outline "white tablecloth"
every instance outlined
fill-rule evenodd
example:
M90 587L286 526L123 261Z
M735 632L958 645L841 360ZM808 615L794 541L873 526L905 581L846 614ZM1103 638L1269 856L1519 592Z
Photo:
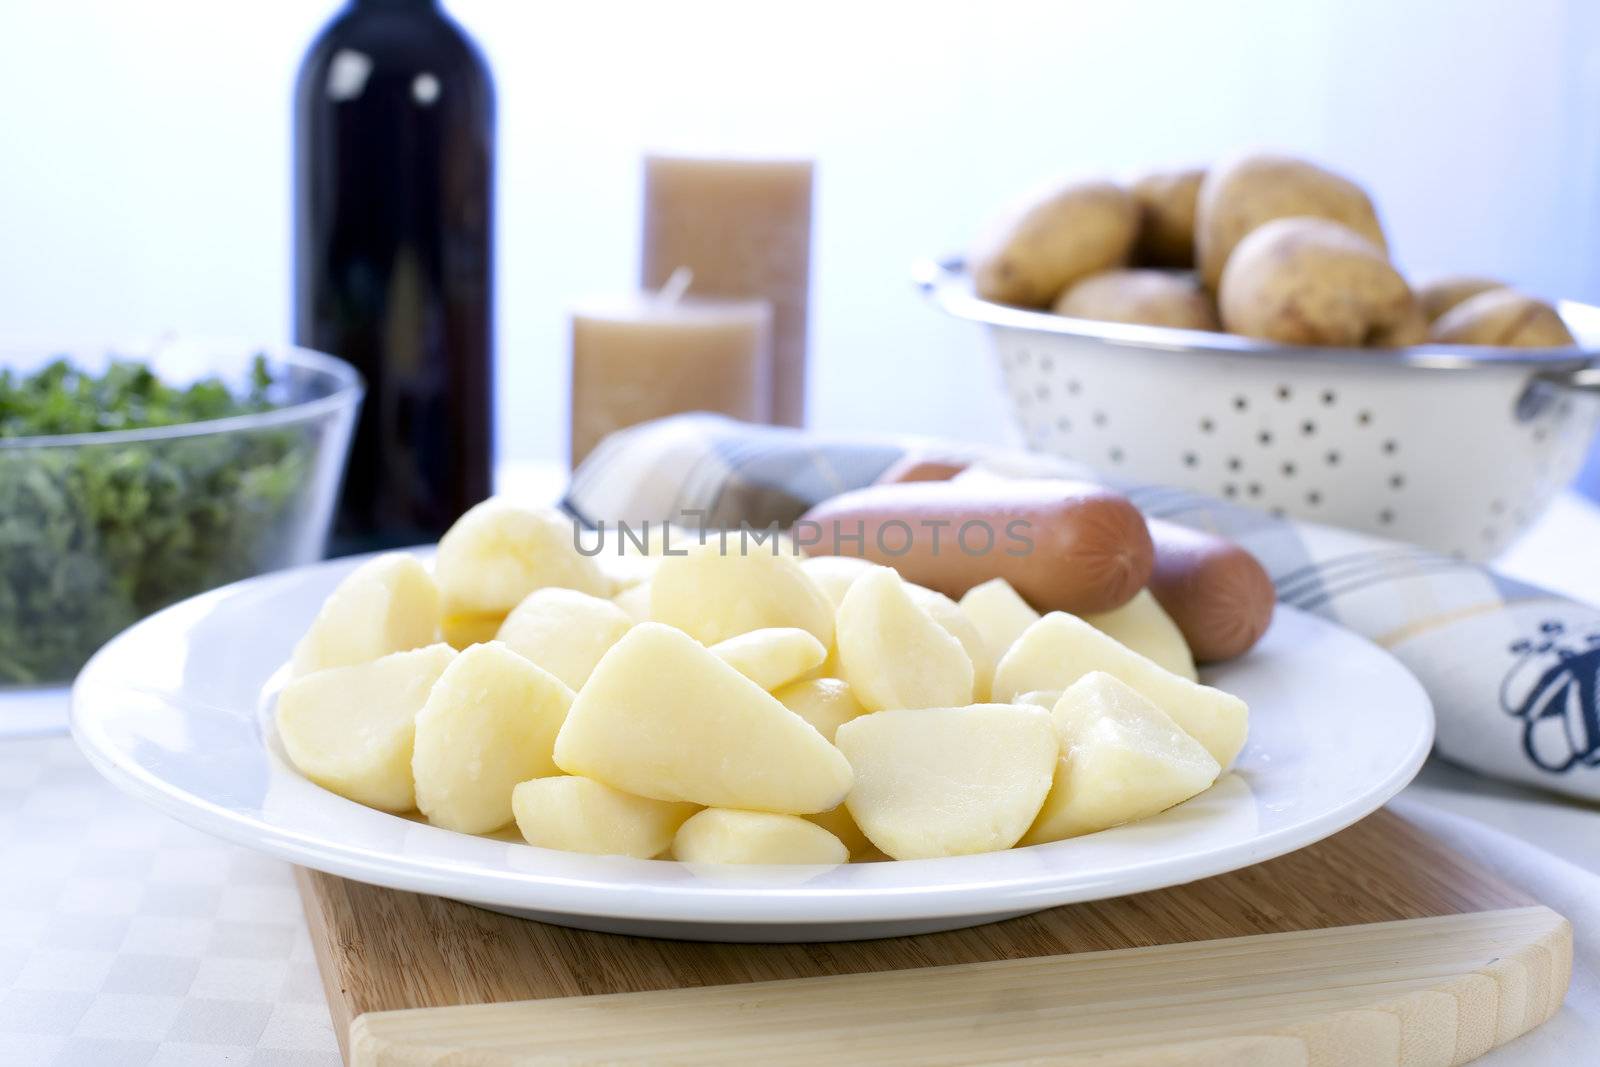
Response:
M338 1063L337 1048L296 892L286 865L206 837L122 797L94 773L57 729L65 713L61 694L0 695L0 755L0 1064L168 1065L203 1064L317 1065ZM1400 810L1573 920L1578 939L1572 993L1553 1022L1481 1061L1498 1067L1588 1062L1600 1042L1600 812L1559 798L1496 783L1433 763L1397 802ZM1520 577L1600 603L1600 509L1567 496L1502 563ZM560 472L541 466L507 470L503 489L548 500Z

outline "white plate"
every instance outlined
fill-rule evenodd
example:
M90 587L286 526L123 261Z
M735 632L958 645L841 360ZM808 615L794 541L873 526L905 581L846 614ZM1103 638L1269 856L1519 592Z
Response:
M1252 707L1251 736L1235 770L1206 793L1162 815L1127 826L1059 843L967 857L820 867L693 868L680 863L590 856L534 848L515 840L467 836L362 807L311 784L284 761L262 693L323 599L354 563L338 561L248 580L181 603L132 627L98 653L74 683L72 721L78 743L97 768L125 791L200 829L307 867L370 883L447 897L564 925L656 936L735 941L833 940L877 937L964 927L1059 905L1170 886L1248 866L1324 838L1376 809L1412 779L1430 748L1434 720L1424 691L1404 668L1374 645L1319 619L1283 607L1264 642L1246 658L1207 672L1207 681L1241 695Z

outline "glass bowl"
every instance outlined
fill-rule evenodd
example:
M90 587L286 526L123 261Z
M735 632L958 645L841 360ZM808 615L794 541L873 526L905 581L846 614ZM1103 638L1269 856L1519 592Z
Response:
M0 688L63 683L108 639L137 620L171 603L241 578L317 560L322 554L363 389L358 372L338 359L308 350L188 341L95 354L84 350L0 350L0 369L24 374L63 357L77 368L98 374L113 360L135 360L149 366L163 383L177 386L216 377L239 393L248 387L259 358L271 379L266 395L270 410L172 426L0 439Z

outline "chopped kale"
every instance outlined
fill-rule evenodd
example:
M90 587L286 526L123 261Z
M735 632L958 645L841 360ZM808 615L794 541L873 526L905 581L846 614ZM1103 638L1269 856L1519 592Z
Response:
M304 428L264 427L136 442L18 443L14 439L172 426L270 410L271 378L265 359L257 357L248 386L236 390L214 377L181 387L166 384L143 362L114 361L100 374L89 374L60 359L29 375L0 368L0 685L66 681L100 644L137 619L191 594L286 563L305 498L315 442Z

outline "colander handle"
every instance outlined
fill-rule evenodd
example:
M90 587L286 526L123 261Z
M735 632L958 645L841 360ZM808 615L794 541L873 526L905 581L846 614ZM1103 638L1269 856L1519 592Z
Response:
M1570 370L1545 372L1537 375L1539 380L1547 382L1560 388L1586 393L1600 393L1600 363L1592 363Z

